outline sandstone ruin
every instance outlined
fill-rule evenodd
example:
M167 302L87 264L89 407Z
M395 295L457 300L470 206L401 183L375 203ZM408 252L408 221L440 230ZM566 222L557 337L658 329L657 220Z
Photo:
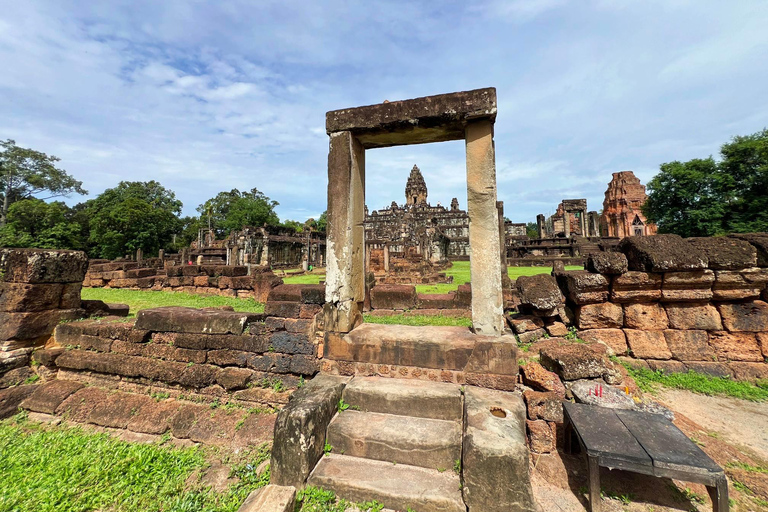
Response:
M642 211L642 207L647 198L644 186L631 170L614 173L606 191L602 214L600 218L600 227L602 236L613 237L642 236L656 234L657 230L655 224L649 224Z

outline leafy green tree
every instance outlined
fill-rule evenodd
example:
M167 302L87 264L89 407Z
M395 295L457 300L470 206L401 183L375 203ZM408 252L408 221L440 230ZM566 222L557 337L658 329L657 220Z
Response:
M89 219L91 255L111 259L135 252L140 247L145 254L152 254L160 249L169 247L175 234L181 229L182 225L178 216L181 212L182 204L171 190L167 189L154 180L147 182L122 182L116 187L105 191L96 198L86 203L85 212Z
M682 236L709 236L734 232L768 231L768 143L768 129L751 135L736 137L721 147L721 158L718 162L712 157L684 162L675 161L661 165L660 172L648 184L648 198L643 209L650 222L656 222L661 233L676 233Z
M14 140L8 139L0 142L0 179L4 185L0 189L0 196L2 200L0 211L0 227L6 224L10 206L17 201L34 198L43 199L65 196L73 192L80 194L88 193L82 187L82 182L75 179L63 170L54 166L60 159L54 156L30 149L17 146Z
M279 225L279 218L273 209L280 203L272 200L254 187L251 191L242 192L237 189L226 192L222 192L197 207L201 221L206 226L210 225L219 238L227 236L231 231L241 229L245 226Z
M538 238L539 234L538 233L538 224L534 222L528 222L526 225L526 233L529 238L534 238L532 239Z
M74 211L61 202L46 202L39 199L23 199L12 203L8 210L6 225L0 228L0 246L9 247L31 247L55 249L84 249L86 240L83 236L82 227L75 218Z
M283 226L292 230L297 233L303 233L306 223L302 223L298 221L291 220L287 220L282 223Z

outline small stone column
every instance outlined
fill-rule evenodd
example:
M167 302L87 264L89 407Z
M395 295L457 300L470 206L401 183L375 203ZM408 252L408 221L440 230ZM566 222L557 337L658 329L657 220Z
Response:
M570 221L569 212L565 210L564 209L563 216L564 228L564 232L565 238L570 238Z
M141 264L143 256L143 252L141 248L138 248L136 251L136 261Z
M240 264L239 259L239 245L235 245L231 247L230 254L230 259L229 264L232 265L238 265Z
M181 251L181 260L180 264L183 265L187 265L189 262L189 258L190 256L188 247L184 247Z
M389 246L385 241L383 249L384 269L386 273L389 271Z
M161 265L164 258L164 250L162 249L160 249L158 255L158 257L161 262Z
M538 214L536 218L537 220L538 238L541 239L545 237L546 233L546 223L545 216L542 214Z
M328 194L328 244L326 274L326 298L325 321L326 330L343 333L348 332L362 322L362 314L365 292L364 265L365 261L364 222L365 194L365 153L363 147L350 131L341 131L330 134L330 144L328 162L329 183Z
M495 153L493 139L493 124L491 120L484 119L479 121L469 123L465 128L468 203L467 208L469 219L470 265L472 289L472 317L474 329L481 335L501 336L504 327L501 270L499 254L500 241L499 236L498 213L496 207L497 192L496 187Z

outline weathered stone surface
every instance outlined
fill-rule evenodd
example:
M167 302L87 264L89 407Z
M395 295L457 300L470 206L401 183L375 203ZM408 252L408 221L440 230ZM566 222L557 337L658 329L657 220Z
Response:
M522 333L518 335L519 342L522 344L534 343L539 340L543 338L548 334L545 328L540 328L535 330Z
M616 304L605 302L607 303L583 305L576 308L576 322L579 329L592 329L619 328L623 326L624 315L622 307Z
M530 315L515 314L508 317L509 323L513 330L517 334L521 334L529 331L533 331L544 327L544 321L538 317Z
M739 239L727 237L696 237L686 239L686 241L707 258L709 268L715 270L732 270L752 267L756 264L757 250L746 241Z
M292 486L281 486L270 484L263 488L252 492L239 508L237 512L293 512L295 507L296 488Z
M744 331L751 332L764 332L768 331L768 303L758 300L748 302L728 304L718 304L717 308L721 315L725 329L732 332Z
M737 301L751 299L759 299L764 283L749 281L746 278L747 273L742 271L726 270L720 270L715 272L716 276L715 282L712 289L713 293L713 300L718 301ZM752 275L760 275L754 273Z
M69 395L56 409L55 415L66 415L68 420L79 423L86 423L90 413L97 404L108 400L109 392L104 389L92 386L86 386Z
M514 336L507 335L493 338L478 336L471 355L464 369L465 374L485 374L517 376L519 367L517 361L517 343Z
M309 339L308 335L281 331L273 334L270 338L270 342L275 351L290 354L313 354L315 350L313 342Z
M280 301L301 302L302 289L303 285L295 284L282 284L271 289L268 298L268 302L273 301Z
M711 288L715 280L715 276L713 270L705 269L707 270L684 272L669 272L665 274L662 287L662 301L669 302L705 302L710 300L713 296Z
M612 277L611 294L611 301L620 303L639 302L649 302L661 300L662 273L651 273L645 272L631 271L624 274Z
M713 348L719 360L724 361L739 361L762 362L764 358L754 333L742 332L713 331L709 333L709 343Z
M5 373L0 370L0 389L4 389L10 387L19 385L36 375L30 367L24 366L23 367L15 368Z
M271 460L271 482L280 485L303 486L312 469L323 454L326 429L336 411L347 379L325 375L319 375L307 383L292 396L290 402L279 412L275 425L275 435Z
M312 355L293 355L290 359L290 364L289 369L291 373L299 375L312 376L318 372L319 363L317 358Z
M245 388L254 373L253 371L243 368L230 367L222 370L217 377L217 382L228 391Z
M763 363L743 362L732 362L728 364L729 368L733 373L734 379L754 382L759 380L763 381L768 379L768 364Z
M332 491L338 496L354 502L375 500L389 509L402 510L413 507L420 512L465 512L466 508L461 498L461 483L459 477L451 471L438 472L434 470L407 465L335 454L332 453L322 458L312 473L307 484Z
M346 403L366 411L441 420L460 421L463 415L461 390L458 385L417 380L404 381L395 379L383 379L375 377L354 377L345 388L343 397Z
M623 329L613 328L608 329L592 329L580 331L578 335L581 339L589 343L600 343L605 345L610 348L613 354L618 356L627 354L628 347Z
M417 296L415 286L408 285L381 284L374 287L371 291L371 307L374 309L383 309L406 310L415 308L417 303Z
M527 390L522 394L527 408L527 415L529 419L534 420L540 419L553 422L563 423L563 416L562 397L554 392L544 392Z
M624 306L624 326L628 328L646 330L660 330L667 329L669 325L667 315L663 307L657 303L638 303Z
M68 397L83 387L83 384L76 382L64 380L54 380L38 387L33 394L22 403L22 407L30 411L49 414L54 414L59 405Z
M556 278L559 285L565 291L566 297L577 305L597 303L605 302L608 298L609 294L609 282L603 274L584 271L566 271L557 274Z
M689 244L681 236L670 234L642 236L633 236L622 239L618 246L618 250L626 255L629 269L634 271L661 272L686 271L707 268L708 261L705 254Z
M550 324L546 324L545 328L548 334L553 337L562 337L567 335L569 331L567 326L563 322L555 321Z
M496 115L496 92L494 88L487 88L384 103L367 106L331 111L326 114L326 133L350 131L362 144L364 148L385 147L395 145L465 139L465 123L471 119L487 119L492 121Z
M0 340L27 340L39 338L52 334L56 326L63 320L74 320L82 317L85 311L78 309L63 310L55 309L50 310L25 313L23 312L0 312Z
M537 362L528 362L520 367L523 381L524 384L538 391L552 392L561 398L565 398L565 388L557 375L553 372L547 370Z
M170 421L182 406L181 402L174 400L165 400L158 402L153 400L146 403L138 410L137 414L133 415L129 421L127 427L130 431L158 435L163 434L170 429Z
M565 381L603 377L607 382L617 383L621 381L621 374L616 369L611 361L602 353L585 344L571 344L546 348L541 350L540 357L542 366L556 373Z
M1 248L0 253L0 280L5 282L38 284L39 283L81 283L84 279L88 264L87 254L81 251L51 250L43 249L23 249Z
M37 363L43 366L54 366L56 358L64 352L64 347L56 347L52 348L46 349L45 348L37 350L32 354L32 359Z
M711 305L704 305L684 303L676 304L665 304L665 308L669 322L669 326L673 329L719 330L722 330L722 323L721 318L716 308Z
M63 288L63 285L58 283L50 284L38 284L18 283L0 282L0 311L9 312L32 312L58 308Z
M149 396L130 393L117 392L107 395L106 400L96 402L88 415L87 422L106 427L119 428L124 429L142 407L154 400Z
M730 237L747 241L756 249L757 255L757 265L761 267L768 267L768 233L747 233L745 234L735 234L729 235Z
M713 361L715 354L712 348L708 343L709 338L707 332L703 330L679 330L672 329L664 331L664 334L668 349L671 353L673 358L680 361Z
M628 272L628 262L625 254L614 252L601 252L588 255L587 261L587 270L591 272L610 275L619 275Z
M577 402L586 404L615 409L635 409L635 404L633 398L621 389L614 387L605 385L600 382L591 380L580 380L571 384L570 389ZM600 388L602 385L602 396L600 396Z
M521 305L530 307L539 310L550 310L558 307L564 299L556 280L553 276L542 274L531 276L521 276L516 281L516 286L520 297Z
M182 307L171 306L141 310L137 313L136 328L150 331L163 332L197 333L202 334L242 334L248 322L256 319L255 315L250 314L218 310L214 311Z
M421 327L397 325L384 325L364 323L345 336L333 336L326 332L325 349L327 358L338 360L427 368L463 370L469 360L476 342L481 338L462 327Z
M350 456L434 469L447 469L453 467L455 461L461 458L462 429L460 422L360 411L348 410L342 412L335 417L328 427L327 441L333 448L334 452Z
M768 359L768 333L764 332L762 333L756 333L756 337L758 344L761 348L762 353L764 357Z
M662 331L645 331L633 329L625 329L625 332L630 352L634 357L644 359L671 359L672 355L666 343L666 339Z
M725 377L729 378L733 376L733 373L728 364L719 362L688 361L686 361L685 364L687 370L715 377ZM752 363L743 363L747 365Z
M687 365L679 361L671 360L647 360L649 367L652 371L656 371L669 374L674 373L685 373L687 370Z
M265 314L269 316L288 318L299 318L302 305L300 302L286 301L272 301L265 304Z
M543 454L550 453L556 450L556 434L554 424L543 420L526 420L526 425L530 448L531 452Z
M462 466L464 500L471 512L531 511L535 508L528 472L528 451L525 433L525 410L521 398L510 393L468 387L465 392L466 419Z
M21 385L0 390L0 420L1 420L14 415L19 411L20 404L29 396L34 392L37 385Z

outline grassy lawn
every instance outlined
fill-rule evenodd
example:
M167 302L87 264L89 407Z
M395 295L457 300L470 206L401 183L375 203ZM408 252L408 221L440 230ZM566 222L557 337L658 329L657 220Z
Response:
M628 365L625 365L629 373L643 391L652 392L659 386L685 390L711 396L725 396L752 401L768 401L768 381L760 381L756 384L742 381L735 381L725 377L713 377L692 371L685 373L668 373L639 368L635 369Z
M470 266L469 261L459 261L453 262L452 266L444 271L447 276L453 276L453 284L434 284L416 285L416 289L418 293L429 294L445 294L457 290L458 286L470 282ZM508 274L511 279L514 280L521 276L527 276L551 272L551 267L544 266L542 267L508 267ZM289 276L282 278L286 284L316 284L325 279L325 274L316 273L296 276ZM582 270L583 266L565 266L566 270Z
M240 479L219 493L189 477L192 473L206 468L212 455L203 448L176 448L155 444L135 444L115 439L106 434L91 433L76 427L48 426L25 420L22 414L0 423L0 510L24 512L82 512L95 510L184 512L189 511L212 512L235 511L251 490L267 485L269 470L257 477L253 469L269 457L269 451L264 446L238 457L238 462L230 464L231 476Z
M119 303L128 304L133 316L138 310L163 306L184 306L197 308L227 306L232 306L236 311L251 312L264 312L264 305L252 299L215 296L211 295L199 295L182 292L148 291L104 288L82 288L82 298L88 300L101 300L107 303Z
M471 318L463 317L437 316L415 315L403 315L375 316L368 314L364 314L364 320L366 323L389 324L393 324L417 326L459 326L470 327L472 324Z

